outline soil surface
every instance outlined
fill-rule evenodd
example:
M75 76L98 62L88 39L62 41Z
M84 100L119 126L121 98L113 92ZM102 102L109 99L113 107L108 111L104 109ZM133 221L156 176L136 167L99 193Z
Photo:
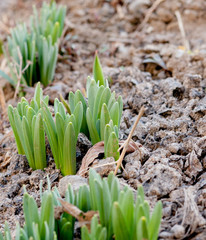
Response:
M133 140L140 144L141 158L139 151L127 155L124 160L125 171L118 175L122 181L135 189L141 184L152 207L158 199L163 202L163 216L159 239L186 239L201 240L206 239L206 93L206 34L205 29L206 13L206 0L167 0L163 1L143 0L83 0L67 1L59 1L67 5L66 30L60 45L61 52L58 62L54 82L43 91L50 96L50 105L60 93L67 99L70 90L84 89L87 76L92 74L94 52L98 50L104 72L109 80L111 88L123 97L124 105L120 134L120 139L126 139L141 107L145 106L146 110L137 127L133 136ZM13 99L14 89L1 77L0 85L0 110L0 231L7 220L13 231L17 220L24 222L22 208L23 186L25 185L28 192L39 202L39 184L42 179L46 188L46 175L50 177L52 186L57 186L62 176L56 168L48 145L48 168L44 170L31 171L25 157L18 155L13 135L6 112L8 104L16 104L17 100ZM32 12L31 1L39 7L42 1L16 0L0 1L0 35L1 41L5 41L9 33L9 29L19 22L23 21L29 24L28 18ZM82 137L79 141L77 152L79 167L82 159L91 144ZM8 72L3 55L0 62L0 69ZM34 88L26 88L26 98L32 98ZM180 30L177 16L181 17L186 36Z

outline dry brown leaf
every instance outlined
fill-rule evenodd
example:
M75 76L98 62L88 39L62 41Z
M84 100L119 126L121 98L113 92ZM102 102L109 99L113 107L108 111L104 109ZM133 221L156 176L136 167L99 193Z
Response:
M80 168L77 174L79 175L83 175L80 173L86 172L88 168L91 163L97 158L99 154L104 152L104 142L102 141L97 143L92 147L90 148L82 160L82 163Z
M98 212L96 211L90 211L86 212L86 213L82 211L77 207L72 204L62 200L63 199L59 199L59 200L62 205L62 209L57 209L58 211L56 212L60 213L62 211L67 213L71 215L77 219L79 223L79 227L86 225L88 229L90 229L91 221L94 215L98 215Z
M77 219L79 221L83 220L82 219L82 214L83 212L78 208L72 204L62 200L63 199L59 199L60 202L63 208L63 211L71 215Z
M104 153L104 142L102 141L97 143L96 143L93 147L89 149L87 153L82 160L82 164L77 174L83 176L85 175L88 170L89 165L91 165L98 156L99 154ZM139 145L132 140L131 140L129 144L126 152L129 153L135 152L134 151L139 149L140 145ZM120 148L124 143L126 141L122 140L120 140L119 142Z

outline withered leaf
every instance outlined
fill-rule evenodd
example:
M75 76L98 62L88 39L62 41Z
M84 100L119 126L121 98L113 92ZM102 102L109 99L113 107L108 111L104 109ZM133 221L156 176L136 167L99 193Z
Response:
M94 146L89 149L87 153L82 160L82 163L80 168L77 174L83 176L85 176L86 173L90 164L92 164L96 158L97 158L99 154L104 153L104 142L103 141L96 143ZM127 153L131 153L137 150L138 150L141 145L139 145L132 140L130 140L130 142L127 148ZM122 140L120 140L119 142L120 148L124 143L126 141Z
M143 59L143 63L153 63L161 67L166 70L167 70L167 68L163 60L160 56L161 55L156 54L154 55L150 58L148 58L144 60Z
M59 199L60 203L61 203L63 212L65 212L71 215L77 219L80 227L84 225L86 225L90 230L91 221L94 215L98 215L98 211L90 211L86 212L86 213L80 210L79 208L72 204L62 200L63 199Z
M97 143L92 147L90 148L82 160L82 163L80 168L77 174L77 175L81 175L86 172L90 164L97 158L100 153L104 153L104 142L102 141Z

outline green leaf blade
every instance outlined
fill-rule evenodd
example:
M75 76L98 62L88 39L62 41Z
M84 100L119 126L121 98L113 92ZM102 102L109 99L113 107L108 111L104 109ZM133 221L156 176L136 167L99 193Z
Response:
M75 131L74 126L72 122L70 122L67 127L65 133L63 149L63 155L61 168L63 176L64 175L74 175L76 172L76 146L75 135Z
M104 87L105 83L104 77L102 69L97 53L96 52L93 68L93 73L95 81L98 82L99 80L99 84L100 86L103 85Z
M35 121L34 137L33 141L34 143L34 156L36 169L41 169L43 170L46 166L46 152L45 141L45 137L43 125L43 121L40 112L37 116L36 123Z
M113 205L112 216L112 220L113 226L115 237L116 240L123 240L128 239L129 233L124 217L118 203L116 202L115 201Z

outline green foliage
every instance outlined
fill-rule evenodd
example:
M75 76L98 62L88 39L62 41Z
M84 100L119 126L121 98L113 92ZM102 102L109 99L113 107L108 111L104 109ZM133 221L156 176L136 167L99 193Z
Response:
M73 239L74 229L74 224L75 220L74 217L73 217L67 213L63 213L60 218L55 220L55 231L58 237L58 239L64 240ZM66 201L72 204L75 204L75 195L71 187L70 185L66 193ZM61 206L61 205L58 199L61 198L57 188L56 187L52 192L55 206Z
M70 175L76 173L76 148L77 138L80 131L83 115L83 107L82 102L78 102L74 110L73 114L66 114L63 104L57 99L55 99L54 107L55 115L55 122L50 111L47 105L42 101L42 111L44 119L44 124L48 138L52 151L53 155L57 168L61 169L62 175Z
M78 90L74 93L70 92L69 97L69 106L64 102L65 107L70 111L73 112L77 103L81 101L83 105L83 118L81 127L81 131L90 139L93 145L100 141L104 141L104 149L105 157L114 157L115 160L118 160L119 156L119 142L118 140L120 123L123 107L122 97L119 97L116 101L115 92L111 92L107 82L104 78L100 62L97 54L96 53L94 63L93 70L94 80L88 77L87 81L86 90L88 101L87 102L82 93Z
M112 206L114 201L118 200L118 197L120 192L120 188L118 180L114 177L113 173L109 175L108 179L104 179L102 180L100 176L95 171L91 169L90 171L89 180L90 191L91 205L92 210L98 210L99 214L100 220L101 225L107 229L107 239L111 238L113 234L112 225Z
M83 105L83 119L81 127L81 132L85 133L90 139L93 145L94 144L100 141L105 141L105 156L108 157L113 156L117 160L119 157L119 152L117 151L119 147L118 140L120 121L122 113L123 107L122 98L120 97L116 100L115 96L115 92L111 92L106 81L106 86L102 85L100 86L95 80L88 77L87 84L87 93L88 101L86 101L82 94L79 90L74 93L70 92L69 97L69 105L71 112L73 112L78 101L81 101Z
M88 78L87 85L88 107L86 111L86 120L89 132L89 135L92 142L94 144L100 141L104 141L104 151L105 157L114 157L115 160L118 160L120 155L118 151L119 147L119 140L118 142L120 122L123 108L122 98L120 96L116 101L115 96L115 92L111 92L109 88L107 80L105 80L100 62L96 52L93 69L94 80Z
M53 80L54 75L56 66L58 51L58 47L57 43L52 44L52 37L49 35L47 38L42 36L39 38L37 47L38 55L38 59L39 67L38 65L39 73L39 78L43 85L46 86Z
M14 83L16 86L16 84L18 80L17 74L20 75L20 71L22 71L27 65L30 61L30 65L27 68L22 75L22 80L21 78L22 83L32 86L34 83L38 81L38 77L36 73L37 69L36 56L36 42L35 35L32 35L28 33L27 29L26 24L23 24L19 25L15 28L11 30L11 36L8 37L8 45L9 55L12 59L13 60L8 62ZM15 65L14 67L14 62L20 66ZM15 68L16 72L14 70Z
M56 235L54 232L54 208L53 197L51 193L46 191L43 195L42 199L41 208L40 214L39 215L37 205L33 198L26 193L24 195L24 199L23 206L24 210L25 224L24 229L28 236L37 238L38 235L40 239L56 239Z
M96 215L92 218L91 225L91 234L89 231L87 227L85 226L84 225L81 229L81 236L82 240L106 240L107 238L107 231L105 227L102 227L102 225L98 223L98 219Z
M43 99L43 95L42 90L40 87L40 83L38 83L36 88L34 97L29 104L27 100L24 98L21 99L21 102L18 103L16 109L9 105L8 110L8 115L9 119L15 138L17 146L18 152L20 154L25 154L29 163L30 167L35 170L36 169L45 169L46 165L45 136L43 126L43 121L40 107L40 103L42 100L46 106L48 103L48 96Z
M12 240L11 233L10 229L7 222L6 221L4 228L4 237L3 235L0 231L0 240Z
M153 240L157 239L162 215L162 205L160 201L156 204L152 214L150 216L150 210L148 202L144 200L144 193L142 185L138 189L136 201L134 201L134 196L132 190L126 187L121 191L118 180L111 172L107 179L102 179L95 171L91 169L89 177L89 188L91 204L91 210L98 210L100 219L101 226L96 225L96 231L92 229L92 233L94 234L102 229L106 226L107 232L107 239L112 239L113 235L115 236L115 239L120 240L128 239L129 240L140 240L144 239ZM81 230L85 235L85 239L93 239L92 237L88 238L88 232L85 228Z
M118 179L111 172L107 179L101 179L100 175L91 169L89 176L89 186L81 186L78 192L74 192L70 184L66 192L65 201L76 206L81 210L85 212L89 210L93 210L98 211L99 217L95 214L91 221L91 226L90 230L85 226L82 227L81 232L81 239L86 240L110 240L114 239L119 240L144 240L157 240L162 213L162 206L161 201L157 203L151 215L148 202L144 200L144 192L142 186L139 186L136 200L134 201L133 191L127 187L122 190L121 191ZM23 207L25 220L25 224L24 228L20 228L17 224L16 233L16 240L25 240L31 237L35 240L52 239L69 240L73 239L74 227L74 217L64 212L59 219L54 220L54 206L61 206L59 201L60 195L56 187L51 193L49 180L48 182L48 190L41 195L41 210L39 214L37 205L33 198L26 193L24 196ZM4 238L0 232L0 240L10 240L11 236L8 224L5 224Z
M125 191L125 194L120 193L119 200L118 202L114 202L112 212L112 220L115 238L116 240L131 239L141 240L144 239L153 240L157 239L162 215L162 203L159 201L156 205L151 216L150 215L150 208L148 202L144 200L144 193L141 185L138 189L137 199L135 205L133 205L134 199L133 193L129 189Z
M24 194L23 203L23 209L24 213L25 223L23 228L20 228L19 224L17 224L16 231L15 236L16 234L15 240L26 240L30 239L37 240L56 240L57 238L55 231L54 207L53 195L50 191L46 191L43 195L41 205L41 210L39 213L38 209L37 204L34 199L33 197L32 197L27 193ZM7 224L6 223L4 231L5 237L1 233L0 236L0 240L12 240L11 234Z
M8 114L15 138L19 154L25 154L32 169L44 169L46 166L45 137L45 130L46 132L57 168L61 169L63 175L76 174L76 148L77 138L81 127L83 115L83 106L80 100L76 105L72 115L66 114L64 106L58 99L55 99L54 107L55 115L54 120L48 106L48 95L44 100L42 90L40 87L40 83L38 83L35 91L35 95L30 104L28 102L24 97L15 109L10 105L8 108Z
M57 6L54 1L51 5L44 3L40 12L40 17L38 14L36 8L34 8L34 13L31 17L31 21L29 32L25 24L19 24L16 28L12 29L10 38L8 36L8 43L9 57L6 52L4 51L8 61L12 78L11 76L12 81L4 74L0 74L8 80L11 84L16 85L18 79L17 74L21 75L22 72L21 82L30 86L33 86L36 82L40 81L45 86L49 84L53 79L57 60L58 50L58 40L61 36L63 31L64 21L66 13L66 8L62 6ZM10 61L9 56L12 60L14 61Z
M85 99L83 95L80 90L77 90L75 93L71 92L69 94L69 105L67 105L67 109L70 109L70 112L73 113L75 109L75 107L79 102L80 101L82 102L83 110L83 117L80 131L84 133L85 133L88 137L89 133L86 120L86 116L87 104ZM63 103L66 104L66 102Z
M119 148L118 133L115 133L113 129L113 122L114 121L110 120L109 124L106 124L104 132L104 151L105 157L114 157L115 160L118 160L120 155L118 151ZM117 128L114 129L117 131Z
M52 43L55 43L60 36L61 38L61 35L63 31L65 15L66 15L66 8L62 6L57 6L54 0L51 4L46 4L48 3L44 2L41 10L39 16L37 11L35 7L34 8L34 13L32 17L31 18L31 29L35 32L37 36L41 36L47 37L50 35L52 38Z

